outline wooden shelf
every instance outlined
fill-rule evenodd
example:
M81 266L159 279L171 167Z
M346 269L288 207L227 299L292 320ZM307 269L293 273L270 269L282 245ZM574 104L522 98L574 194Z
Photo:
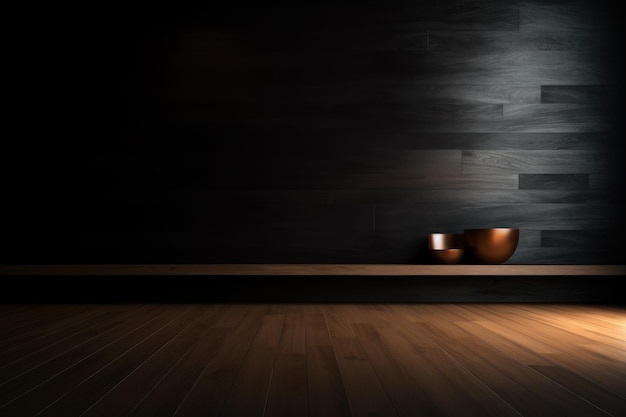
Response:
M581 276L626 275L626 265L443 265L373 264L83 264L67 265L0 265L0 276L97 276L150 275L209 276Z

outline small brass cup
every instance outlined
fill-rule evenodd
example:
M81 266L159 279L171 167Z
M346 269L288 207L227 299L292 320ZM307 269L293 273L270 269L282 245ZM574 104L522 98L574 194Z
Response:
M440 233L428 233L428 245L429 251L433 257L438 263L449 264L455 264L460 262L464 254L464 234Z

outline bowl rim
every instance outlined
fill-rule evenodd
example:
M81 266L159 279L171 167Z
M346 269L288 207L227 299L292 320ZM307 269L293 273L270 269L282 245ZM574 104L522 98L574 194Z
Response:
M428 240L428 249L431 250L462 249L464 249L466 237L465 233L454 233L436 232L428 233L427 242Z

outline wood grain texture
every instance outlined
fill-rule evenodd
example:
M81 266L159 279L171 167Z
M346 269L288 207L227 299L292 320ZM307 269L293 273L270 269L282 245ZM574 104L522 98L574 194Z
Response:
M287 305L285 309L285 315L273 372L264 415L274 416L301 415L308 413L308 398L306 348L306 336L304 320L304 305Z
M483 133L462 132L452 133L431 132L423 133L413 127L395 125L377 128L325 129L314 126L301 127L296 134L277 127L273 130L263 126L252 126L243 124L206 127L206 133L216 138L215 146L223 156L236 155L252 167L261 157L275 159L277 153L292 158L309 154L321 157L337 158L330 151L337 152L344 156L354 154L367 156L379 150L390 156L395 151L417 150L462 149L483 149L502 150L513 149L598 150L615 145L615 137L610 133L582 133L578 132L546 133L505 132ZM167 130L146 138L138 138L135 142L111 143L108 149L97 155L90 155L84 167L90 173L89 164L96 164L98 169L104 169L106 161L113 159L128 164L134 159L162 158L160 162L174 163L188 157L218 163L220 159L210 155L206 139L199 132L189 131L174 140L170 137L176 133ZM393 87L383 87L397 90L415 90L415 101L430 88L399 83ZM477 99L490 94L491 86L481 86L475 89L482 94ZM435 87L434 91L446 90L457 86ZM151 148L151 155L145 155L145 148ZM190 189L182 186L170 191ZM510 86L509 90L516 91L518 87ZM147 188L139 188L137 192L144 192ZM285 141L293 141L289 146L285 145ZM494 100L505 99L498 95ZM458 86L467 89L473 86ZM241 149L246 149L245 153L241 154ZM258 140L259 135L263 137L262 141ZM126 157L119 156L122 151ZM92 192L86 188L85 193ZM342 89L341 83L337 88Z
M119 338L106 348L106 339L99 340L104 356L94 363L93 376L77 386L83 371L67 356L67 378L57 377L52 369L40 372L38 378L58 380L53 390L62 398L46 410L43 396L17 407L3 406L1 410L17 417L35 414L37 410L56 415L87 415L136 414L153 404L160 406L149 415L220 415L229 410L235 397L242 412L257 415L295 412L331 415L431 416L504 415L556 415L581 416L622 415L626 409L625 372L622 347L625 342L621 329L625 312L622 306L562 304L398 304L334 304L235 304L155 305L146 316L145 305L127 304L123 313L118 305L102 304L88 307L111 312L108 325L116 325L122 317L129 328L136 328L136 339L153 340L136 346L126 355L118 356L113 353L128 350L127 338ZM286 377L280 355L316 366L297 366L299 383L265 399L268 378L249 377L251 369L259 369L274 382L276 375ZM155 352L139 363L132 353L144 349ZM8 317L24 313L3 305L0 309ZM59 324L72 319L71 312L55 316ZM58 311L55 305L40 305L45 310ZM69 348L81 339L64 340ZM139 325L145 321L165 327ZM180 383L186 376L195 384ZM83 395L68 400L83 388ZM246 390L242 384L254 385L254 389Z
M615 88L610 86L598 85L579 85L569 86L547 85L541 85L541 103L569 103L574 104L581 103L605 105L614 101L616 92Z
M153 316L147 321L140 323L131 320L124 326L118 326L114 328L117 332L105 333L106 338L91 340L91 344L79 346L79 350L71 353L67 352L63 357L57 357L43 367L37 367L29 373L23 374L6 384L3 391L1 411L10 415L24 415L40 413L51 407L71 392L66 387L77 387L86 382L98 371L127 354L137 361L146 350L156 350L161 346L160 341L169 336L172 331L181 331L172 325L177 318L180 324L181 316L190 319L189 309L184 309L181 313L168 318L166 312ZM155 344L142 343L152 338ZM145 333L137 330L144 329Z
M414 30L420 28L426 28L432 30L518 30L517 8L514 6L473 2L458 4L444 2L436 4L413 5L410 7L403 5L399 7L391 7L386 11L384 10L376 16L375 27L396 30Z
M331 306L326 308L324 313L336 358L346 391L347 396L351 406L352 415L362 416L375 415L396 416L398 415L384 387L378 378L372 363L363 350L350 325L340 310Z
M61 326L54 318L38 313L36 308L29 314L25 314L21 317L18 316L14 321L8 322L2 322L2 342L0 346L11 346L12 350L18 350L24 344L28 344L28 342L39 342L41 329L47 329L49 333L69 331L75 326L80 326L83 321L97 319L98 315L91 311L89 315L85 315L86 312L82 311L82 308L78 307L73 309L76 319L76 323L63 323L64 325L73 324L74 326L69 327ZM66 308L59 308L57 314L66 314Z
M528 174L582 174L592 172L606 172L608 156L600 152L588 151L568 151L533 150L529 151L463 151L463 171L470 173L514 172Z
M125 326L116 326L123 320L129 317L127 312L122 311L115 315L120 322L110 319L103 321L102 326L92 327L87 325L82 329L67 338L57 337L57 343L49 343L49 348L30 352L20 358L4 357L3 362L3 378L1 382L5 391L10 393L13 386L23 387L17 390L23 389L30 375L35 375L43 369L43 372L61 372L67 364L66 358L75 358L78 362L91 352L96 344L100 342L114 339L108 339L114 335L119 336L119 331L131 330ZM134 312L140 318L151 309L147 308L143 311L137 308ZM71 339L72 345L68 346L65 342ZM8 348L2 353L10 353L12 349Z
M583 398L589 398L594 403L600 401L604 404L603 410L614 415L618 415L624 411L624 398L617 395L608 390L601 388L575 373L560 366L544 366L539 365L530 367L556 383L566 387L579 396Z
M624 65L621 50L622 13L608 1L445 0L420 2L314 3L246 5L225 3L161 8L125 7L125 11L85 9L88 20L75 20L61 10L49 10L46 19L33 17L23 43L12 43L10 58L22 68L14 73L14 131L29 125L29 137L8 141L0 174L4 193L0 216L5 220L0 253L1 264L280 263L432 263L424 249L425 234L432 228L449 229L500 222L536 233L552 230L584 230L612 227L623 233L624 153L620 149ZM520 246L515 263L621 264L622 242L612 251L596 250L592 236L584 236L576 248ZM48 97L36 107L23 103L29 97ZM55 48L39 47L41 38ZM62 104L47 101L64 96ZM296 358L286 366L300 367ZM42 68L42 60L56 63Z
M350 106L330 108L326 106L322 108L310 106L303 106L299 108L292 106L276 106L267 108L265 117L272 123L280 127L291 128L301 125L311 125L326 129L379 129L389 124L404 127L418 128L423 131L463 131L473 131L465 128L475 126L480 122L487 123L491 130L486 131L502 131L507 127L500 122L502 115L502 104L447 103L429 102L428 103L406 104L384 103L380 105ZM200 123L210 122L210 120L204 120L200 117L193 122ZM445 120L453 125L447 127L441 122ZM474 131L479 131L477 126Z
M384 80L373 84L368 97L371 101L378 100L388 103L404 103L409 104L422 103L475 104L481 103L488 104L516 103L521 104L540 103L541 95L541 89L537 86L499 85L427 85L413 84L409 82L400 82L392 80ZM342 82L342 91L346 91L346 86Z
M530 364L537 366L563 366L568 369L571 366L573 358L567 354L557 354L551 353L555 349L539 343L534 337L527 338L526 344L516 345L516 341L520 341L524 336L509 333L505 338L501 324L496 322L489 323L489 320L484 320L484 314L472 314L473 321L466 320L459 322L459 326L472 332L476 329L489 329L489 333L485 333L484 337L488 338L492 344L510 352L511 355L517 357L520 362ZM579 366L576 372L577 373L605 388L611 386L610 380L617 384L616 386L621 384L622 379L611 371L607 372L602 365L595 364L591 361L579 361ZM618 391L618 394L623 397L623 391ZM472 313L466 311L464 315ZM497 343L494 339L498 339Z
M190 327L166 344L158 351L146 360L140 366L103 395L88 408L82 415L89 416L102 416L127 414L139 407L150 394L152 403L162 406L162 404L153 392L159 392L160 388L172 378L172 373L176 374L180 369L184 369L185 362L193 359L202 362L199 358L193 358L192 352L201 349L203 353L216 351L214 346L219 345L226 334L226 330L213 328L215 321L207 319L215 317L216 312L223 316L232 312L224 306L219 306L215 309L209 309ZM179 404L169 400L163 409ZM178 386L188 389L181 381ZM191 371L188 377L193 377L195 373ZM193 366L198 367L197 361Z
M502 357L499 351L481 340L469 341L474 338L468 337L466 332L466 337L459 340L461 345L483 358L492 363L498 363L497 368L507 376L513 376L516 383L527 390L533 390L533 395L528 398L520 397L516 399L510 398L519 406L544 408L543 413L552 414L560 410L568 410L567 413L574 413L585 412L591 415L602 415L603 411L590 407L588 403L577 396L570 393L563 393L560 386L552 380L545 378L541 375L528 369L525 365L517 361ZM435 325L429 330L436 335L441 334L441 329ZM454 346L453 342L459 339L455 338L447 341L446 346ZM501 386L503 382L499 381L497 385ZM515 323L515 327L522 323ZM534 392L535 388L541 392ZM519 389L513 391L519 392Z
M279 340L282 330L284 316L277 314L267 314L263 318L259 328L251 344L245 359L242 364L221 414L227 416L262 415L265 407L274 365L274 360L278 347ZM144 415L153 415L151 412Z
M610 230L545 230L541 232L541 245L544 247L562 247L585 248L590 241L596 242L596 248L602 248L606 249L617 244L618 236L614 236Z
M545 190L584 190L589 188L589 174L520 174L519 179L519 189Z
M431 206L411 203L386 203L378 212L385 222L378 222L378 230L365 232L331 231L274 231L244 232L222 231L208 234L204 231L124 233L123 238L115 232L92 232L86 235L78 233L67 235L83 243L82 249L70 252L72 243L56 246L57 251L44 258L44 265L57 263L74 264L88 260L90 264L137 264L160 264L165 258L177 264L218 263L279 263L337 263L337 255L341 254L341 263L360 264L429 264L433 262L427 250L426 235L434 230L458 231L468 226L468 222L462 221L452 224L441 217L436 224L415 217L415 213ZM555 201L548 203L538 203L528 207L518 204L493 205L487 212L477 217L481 222L472 223L479 227L492 227L494 223L487 215L491 214L502 221L523 221L527 226L521 229L544 230L582 229L612 227L605 219L594 217L576 204ZM620 263L618 247L611 254L594 252L588 248L588 253L584 255L585 261L580 262L579 253L572 263ZM81 282L80 293L86 296L98 296L89 288L89 281ZM550 222L546 216L557 213L566 217L558 222ZM549 252L539 252L541 263L550 263ZM468 213L481 213L470 204L463 202L462 206L467 207ZM58 277L61 281L48 281L43 284L54 292L54 283L63 281L63 277ZM16 302L11 293L5 293L1 295L6 302ZM532 263L532 253L527 253L528 257L520 258L519 263ZM568 263L561 253L552 263L559 264ZM577 220L575 225L565 222L568 215ZM104 260L100 252L115 252ZM15 256L24 261L19 264L28 264L28 257ZM39 244L44 247L53 241L44 241ZM140 289L129 289L129 293L138 293ZM16 249L30 247L25 245L16 245ZM592 209L597 206L591 203L588 208ZM160 241L166 235L167 242ZM126 251L132 251L130 256Z
M227 335L223 340L217 353L200 367L201 373L186 394L181 392L184 396L181 402L177 402L175 411L178 416L196 415L200 412L210 413L212 415L218 415L225 406L242 364L268 309L267 305L259 305L246 308L235 309L229 324L224 323L215 327L228 329ZM160 387L166 391L167 385ZM203 354L203 360L208 359Z
M600 246L593 249L584 248L586 249L564 247L519 248L509 261L511 263L530 263L543 265L548 264L568 264L575 265L595 263L599 258L609 258L614 259L616 263L620 257L619 252L614 247L607 248Z
M519 10L519 19L520 31L525 31L552 30L564 33L570 33L582 30L598 30L602 27L598 26L600 22L612 22L611 18L611 14L616 11L615 5L610 2L602 2L599 7L594 7L593 3L583 2L566 3L560 2L552 2L547 4L543 4L534 2L521 2Z
M528 84L521 80L531 80L535 84L564 84L568 85L591 84L604 84L609 78L610 72L604 65L602 58L596 52L584 53L576 51L518 51L499 53L486 52L481 54L453 51L429 52L428 54L404 52L377 53L372 65L372 72L383 76L406 77L408 82L428 85L435 84L460 85L476 84L495 85L506 84L521 85Z
M507 122L507 128L512 131L543 132L606 132L611 130L612 122L610 115L603 108L589 104L571 104L515 105L504 106L504 118Z
M508 403L488 389L482 382L455 361L430 338L422 332L409 331L416 326L410 326L406 329L386 320L386 326L381 326L379 332L385 342L389 345L393 355L428 391L440 408L448 414L455 415L465 414L476 415L514 415L518 413ZM456 375L450 379L449 375Z
M568 32L548 29L539 31L528 31L524 30L507 32L503 31L428 31L428 49L432 51L473 51L477 52L486 51L492 52L497 51L505 52L510 51L591 51L596 49L598 44L605 39L605 34L598 31L589 30L574 31Z
M324 317L323 310L318 306L306 306L304 319L305 325L307 353L307 369L311 371L307 373L307 382L310 408L309 415L320 416L324 415L343 416L352 415L345 388L335 356L330 337L327 324Z
M589 173L589 188L593 190L597 190L606 193L611 190L620 183L620 179L617 178L609 172L605 173ZM620 201L621 194L617 193L612 193L607 197L614 201Z
M388 392L399 415L404 416L412 416L416 410L423 410L423 415L436 416L442 416L446 415L429 394L426 388L414 378L403 365L399 363L392 353L389 347L383 340L376 327L365 321L360 313L353 308L349 308L347 313L351 322L351 326L357 336L362 347L375 368L378 376L385 387L388 387ZM357 316L362 317L357 321L352 318Z
M96 374L59 399L44 410L39 414L50 416L66 413L71 414L80 414L82 410L89 409L106 393L115 388L125 380L127 376L136 372L141 369L144 363L173 345L183 343L183 353L179 352L169 353L175 357L179 355L180 360L175 363L176 369L186 373L187 378L194 378L194 373L186 367L186 363L196 350L201 349L204 353L211 352L211 347L219 344L219 332L211 338L206 338L210 341L198 340L203 320L207 321L215 313L215 309L204 309L201 311L192 311L192 315L188 315L183 318L187 323L177 322L176 330L171 334L148 339L148 343L139 345L130 352L103 368ZM167 380L177 373L166 365L167 373L162 377ZM185 388L185 380L181 378L171 385ZM150 391L150 395L158 395L160 386L158 385ZM170 399L174 398L176 392L169 388L168 393ZM138 408L133 409L133 413L144 404L142 400ZM194 363L194 369L198 372L198 363ZM162 405L152 401L153 406ZM168 402L170 407L177 402ZM164 412L166 407L160 407Z
M426 175L453 174L460 172L460 149L444 149L421 151L407 149L397 150L376 147L370 150L345 149L341 152L331 147L307 147L275 150L259 149L258 144L249 148L255 153L237 156L238 162L233 166L231 158L241 151L230 148L219 154L202 152L194 154L147 154L127 155L110 178L102 178L102 186L108 189L118 184L123 189L179 188L196 189L216 188L227 189L286 189L311 188L316 189L380 187L408 187L412 180ZM93 168L101 168L103 173L107 172L108 159L94 158L88 162ZM188 177L190 182L183 184ZM137 175L137 169L143 173Z
M82 321L74 326L65 328L63 332L56 332L52 326L37 330L36 336L26 336L30 342L22 343L18 340L7 338L9 348L3 349L1 361L5 364L2 368L2 383L6 383L19 376L47 363L52 358L64 355L67 350L67 346L64 342L70 339L81 340L88 344L97 332L106 332L110 330L110 318L115 312L108 312L108 314L101 316L96 320ZM56 312L60 316L68 313ZM22 334L29 334L22 330Z
M138 201L145 202L145 207L149 208L150 203L160 202L165 207L174 207L176 202L181 205L201 205L206 206L226 201L234 203L238 201L242 204L253 202L261 206L292 204L297 201L304 205L311 205L319 207L368 203L370 204L395 202L426 203L474 202L478 203L511 202L519 203L528 202L570 202L581 203L589 201L601 201L602 194L587 189L569 190L549 190L489 189L486 184L484 189L464 193L460 185L458 189L280 189L258 190L144 190L135 197ZM134 201L133 195L122 192L111 191L103 192L98 196L87 196L83 197L94 204L120 205L125 201ZM554 178L560 178L555 173ZM533 174L521 174L530 176Z
M483 206L463 205L448 205L426 219L419 215L424 210L428 210L428 206L417 204L379 204L376 208L376 220L377 228L381 230L402 230L409 227L415 230L462 230L466 228L512 227L548 230L569 228L582 229L605 227L610 227L610 221L596 214L600 211L591 210L595 205L567 204L549 204L512 204ZM454 217L459 211L463 213L463 218Z
M496 393L507 401L520 413L531 415L539 414L544 415L558 415L557 407L552 406L531 392L540 385L547 392L554 388L554 384L545 380L539 375L529 370L521 364L507 358L487 343L475 338L468 332L452 324L460 318L454 316L443 320L438 320L429 312L420 317L422 321L415 323L415 329L425 333L463 366L490 386L494 388ZM440 313L445 313L440 310L434 310Z

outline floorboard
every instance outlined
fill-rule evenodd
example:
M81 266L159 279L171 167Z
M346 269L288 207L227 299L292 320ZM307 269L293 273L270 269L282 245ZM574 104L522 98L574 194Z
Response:
M616 305L548 303L398 303L234 304L218 303L154 304L80 304L0 305L0 334L11 334L0 346L0 416L31 416L260 416L431 416L435 417L474 416L621 416L626 414L626 308Z

